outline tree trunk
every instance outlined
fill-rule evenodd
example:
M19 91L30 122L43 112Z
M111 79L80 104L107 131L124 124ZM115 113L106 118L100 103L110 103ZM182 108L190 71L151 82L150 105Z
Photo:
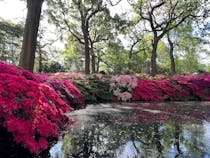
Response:
M43 60L41 48L39 48L39 72L41 73L43 70L43 61L42 63Z
M90 58L89 45L88 39L85 39L85 72L86 74L90 74Z
M89 40L88 25L83 18L82 25L82 30L84 39L85 53L85 74L90 74L90 55Z
M156 61L157 55L157 48L159 40L154 38L153 45L152 43L153 48L152 48L151 63L151 72L150 72L152 76L155 76L157 73L157 65Z
M128 72L130 72L132 65L132 59L133 49L133 45L132 45L128 55Z
M159 129L159 123L156 123L155 121L154 126L154 142L159 153L160 154L162 154L163 147L161 143L161 141Z
M35 56L37 40L37 35L39 26L41 11L42 5L44 0L27 0L27 7L28 11L27 13L27 17L24 30L24 35L21 53L20 57L19 66L23 67L23 68L33 72Z
M91 59L92 67L92 73L95 73L96 71L96 58L95 60L96 57L94 53L93 43L92 45L91 43L91 55L92 59L91 57L92 61Z
M179 123L176 121L175 124L175 143L174 144L178 152L178 154L181 154L180 144L179 140L180 142L180 133L181 131Z
M169 43L170 49L169 53L171 66L171 72L173 75L176 74L176 69L174 57L173 53L174 47L174 45L170 38L170 36L168 32L167 34L167 38Z
M101 57L100 59L100 55L97 51L97 59L96 72L99 73L100 65Z

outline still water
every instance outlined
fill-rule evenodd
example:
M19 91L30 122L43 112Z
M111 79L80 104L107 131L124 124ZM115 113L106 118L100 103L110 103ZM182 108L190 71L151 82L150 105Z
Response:
M165 103L128 103L87 105L87 108L70 113L70 117L75 121L74 125L65 133L63 138L54 146L51 148L50 152L51 158L210 158L210 102L169 102Z

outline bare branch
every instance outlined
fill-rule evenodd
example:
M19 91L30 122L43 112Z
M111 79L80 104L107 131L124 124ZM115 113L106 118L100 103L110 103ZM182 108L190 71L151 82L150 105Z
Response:
M115 3L112 2L112 0L109 0L109 4L110 2L111 6L115 6L119 4L122 0L119 0Z

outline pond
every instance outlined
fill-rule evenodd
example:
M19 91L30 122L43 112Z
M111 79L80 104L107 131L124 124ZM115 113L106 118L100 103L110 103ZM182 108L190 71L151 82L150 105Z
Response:
M210 102L168 102L164 103L128 103L108 104L88 105L87 108L70 113L70 117L75 121L75 123L59 142L51 148L50 152L51 158L164 158L210 158Z

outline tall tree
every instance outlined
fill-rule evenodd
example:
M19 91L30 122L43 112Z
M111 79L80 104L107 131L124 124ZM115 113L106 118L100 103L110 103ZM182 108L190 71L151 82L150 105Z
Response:
M27 16L25 24L24 35L23 41L21 54L20 57L19 66L23 67L23 68L33 72L35 55L36 50L37 38L38 31L40 19L42 5L44 0L27 0L27 10L28 8Z
M194 59L198 57L198 56L202 54L205 54L206 51L202 48L206 41L205 39L200 37L201 36L194 32L196 31L194 24L193 26L194 21L188 20L188 21L183 23L178 27L172 30L167 33L167 37L169 46L169 54L171 69L171 74L175 74L177 65L176 64L176 59L180 61L182 60L177 59L181 57L181 58L185 57L183 58L187 60L189 59L186 57L190 57L190 59L197 61L193 63L196 64L200 64L197 62L199 61ZM196 67L195 65L192 65L190 69L188 70L191 70L191 68ZM185 65L191 61L185 61ZM182 67L183 70L186 68Z
M100 51L98 45L99 45L103 42L105 42L110 39L113 38L113 34L114 34L112 30L112 22L109 10L107 10L102 13L99 14L95 19L91 21L90 26L90 38L89 36L90 43L91 57L92 69L92 73L95 73L97 70L98 64L95 63L100 60L96 58L100 57L99 56L98 52ZM97 54L95 51L97 48Z
M176 72L176 68L174 56L174 49L175 45L171 39L170 34L170 32L167 33L167 38L169 45L170 49L169 54L171 66L171 74L175 74Z
M130 3L139 17L139 21L143 23L147 29L147 31L152 33L153 35L152 45L151 64L151 75L153 75L154 76L157 72L157 65L156 61L157 55L157 47L160 40L171 30L177 27L189 18L195 16L201 10L197 9L199 8L199 4L198 0L194 1L194 0L159 0L155 1L151 0L138 0L137 3L131 2Z
M71 0L73 1L65 0L53 0L48 2L49 6L52 6L48 10L50 17L52 22L58 26L62 31L67 30L70 35L74 37L74 39L84 46L85 62L85 73L88 74L90 73L90 66L91 56L92 54L93 71L95 71L94 64L95 55L94 52L94 44L101 41L106 40L107 38L106 34L109 29L109 23L108 19L110 19L109 11L107 7L108 6L107 1L101 0L85 0L87 1L79 0Z

